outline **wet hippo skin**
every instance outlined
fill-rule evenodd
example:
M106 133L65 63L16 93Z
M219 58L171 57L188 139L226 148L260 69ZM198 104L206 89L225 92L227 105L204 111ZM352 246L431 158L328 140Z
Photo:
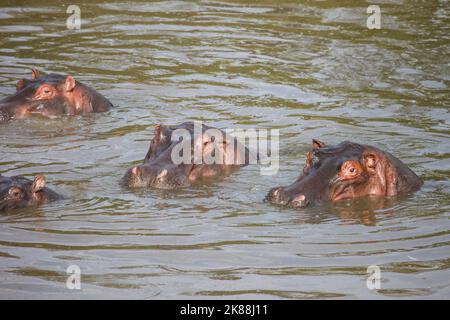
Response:
M346 141L334 146L327 146L319 140L313 140L313 149L307 153L307 159L301 175L293 184L285 187L277 187L270 190L266 197L266 201L276 204L294 207L304 207L310 204L321 202L332 202L369 195L378 196L394 196L401 193L406 193L419 190L423 183L421 179L401 161L389 153L368 145L363 145Z
M132 187L149 187L165 189L173 189L190 186L191 184L203 181L210 181L220 176L227 175L248 164L249 160L250 154L247 148L237 142L236 138L227 137L224 132L218 129L201 124L201 134L194 136L194 122L187 122L177 126L168 126L161 124L157 125L155 129L155 134L143 163L128 170L122 181L125 186ZM172 155L174 148L179 148L181 142L176 139L173 142L173 133L178 129L183 129L187 134L191 142L189 146L189 152L192 156L190 163L181 163L177 164L173 162ZM214 163L208 164L193 158L198 156L202 157L211 154L212 150L225 157L229 157L230 161L223 161L223 163ZM211 139L208 129L213 129L220 133L222 137L221 142ZM195 156L194 147L197 146L199 153Z
M15 119L25 118L30 116L36 114L51 118L61 115L75 115L94 112L103 112L109 110L112 106L111 102L91 88L75 80L72 76L68 75L51 74L40 76L37 70L33 68L31 79L22 79L17 82L15 93L0 100L0 123Z
M47 187L46 186L45 177L41 175L36 176L34 180L30 180L24 177L18 176L7 177L0 175L0 212L5 212L14 209L30 206L39 206L62 198L61 196Z

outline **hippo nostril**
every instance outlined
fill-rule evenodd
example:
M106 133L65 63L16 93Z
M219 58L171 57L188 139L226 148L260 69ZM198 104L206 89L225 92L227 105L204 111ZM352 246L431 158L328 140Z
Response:
M307 202L305 195L301 194L291 200L291 205L294 207L304 207L308 204L308 200Z
M291 200L291 205L294 207L302 207L304 204L306 199L305 195L301 194L295 197Z
M282 189L278 189L274 190L272 194L273 198L278 199L276 200L281 199L282 195Z
M138 167L133 167L131 171L133 175L138 176L140 175L140 171Z
M276 190L272 190L271 194L272 198L277 198L279 195L280 189L274 189Z
M168 173L167 169L163 169L163 170L158 173L160 174L158 174L156 179L160 181L161 180L165 177L166 177Z

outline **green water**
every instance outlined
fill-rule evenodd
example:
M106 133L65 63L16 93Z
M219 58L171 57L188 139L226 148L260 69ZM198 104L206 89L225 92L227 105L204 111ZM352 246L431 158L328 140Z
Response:
M61 298L65 299L118 298L159 299L200 298L370 298L450 298L450 187L449 8L447 1L391 1L381 4L381 30L368 30L366 25L368 1L305 1L299 2L249 1L149 2L78 1L82 19L81 31L66 29L66 1L20 1L2 1L0 8L0 98L14 92L17 79L30 76L32 66L44 72L67 73L100 91L117 106L108 113L56 119L29 119L0 126L0 174L32 176L44 172L48 184L68 198L36 209L23 210L0 215L0 298ZM260 176L258 166L249 166L215 184L172 192L151 190L134 192L120 188L118 181L126 170L144 159L156 123L176 124L196 120L221 128L280 129L280 170L276 176ZM282 209L262 202L270 187L289 184L298 176L313 137L332 144L347 140L374 145L399 157L425 180L422 190L412 195L378 202L364 199L302 210ZM74 264L81 268L81 291L66 289L67 267ZM365 284L369 265L381 267L381 290L369 290Z

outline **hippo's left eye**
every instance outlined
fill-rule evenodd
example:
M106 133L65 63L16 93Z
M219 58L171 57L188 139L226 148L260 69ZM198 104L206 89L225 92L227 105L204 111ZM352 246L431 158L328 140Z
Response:
M21 189L17 187L11 187L8 192L8 195L12 198L20 198L22 194L23 193Z
M339 174L340 176L345 178L348 179L353 179L357 177L361 174L362 170L362 169L357 161L353 160L346 160L341 166L341 170Z

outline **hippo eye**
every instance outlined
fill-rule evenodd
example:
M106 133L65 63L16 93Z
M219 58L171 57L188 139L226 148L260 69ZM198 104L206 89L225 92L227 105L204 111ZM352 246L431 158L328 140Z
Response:
M50 87L46 86L44 87L43 87L41 92L45 95L48 95L52 93L52 89Z
M51 86L45 85L40 87L39 87L35 93L32 98L32 100L41 100L50 99L53 95L54 91Z

